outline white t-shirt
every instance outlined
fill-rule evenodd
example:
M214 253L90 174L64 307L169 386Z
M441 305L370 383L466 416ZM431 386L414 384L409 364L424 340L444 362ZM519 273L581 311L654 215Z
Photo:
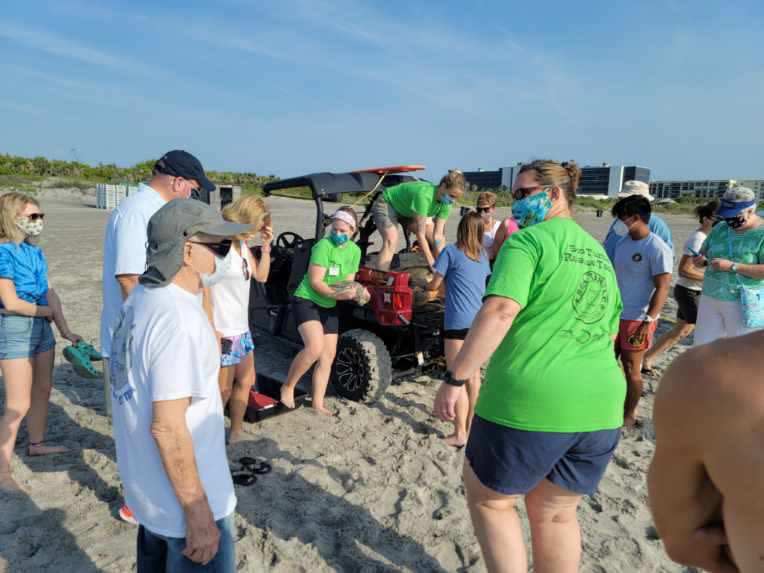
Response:
M101 351L104 357L110 357L111 341L123 301L122 294L116 275L125 274L141 275L146 269L147 226L150 219L165 203L159 194L148 185L140 184L138 192L130 196L112 211L105 230L102 281L102 308L100 330L100 341Z
M698 253L700 253L701 248L706 239L707 235L702 230L696 230L688 239L684 245L683 254L693 258ZM688 289L698 291L702 291L703 285L703 280L699 281L682 277L681 274L675 283Z
M494 224L491 229L484 232L482 243L485 250L487 250L491 248L494 242L496 233L501 225L501 221L496 220Z
M219 354L217 342L199 297L171 283L164 287L148 288L138 285L125 302L115 331L110 362L113 426L119 472L124 486L126 501L139 523L154 533L179 538L186 536L185 517L162 463L158 448L151 433L153 402L191 397L191 402L186 413L186 422L191 435L198 472L215 520L225 518L235 510L236 501L226 453L223 408L218 384Z
M226 337L238 336L249 331L249 323L248 319L250 288L253 269L251 264L252 259L249 249L245 243L241 242L240 244L244 257L231 247L224 263L226 265L222 280L210 288L210 294L213 305L213 318L216 330Z

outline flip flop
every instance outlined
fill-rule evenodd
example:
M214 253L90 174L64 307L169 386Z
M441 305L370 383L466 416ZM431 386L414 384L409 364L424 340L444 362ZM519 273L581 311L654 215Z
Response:
M243 472L239 471L232 471L231 474L233 482L236 486L248 487L254 484L257 480L257 476L252 473Z
M79 344L64 347L63 354L65 359L70 362L74 371L80 376L87 379L96 379L101 377L100 373L95 369L92 363L90 353Z
M272 470L272 466L268 462L245 456L239 459L239 462L243 468L255 474L262 475L270 473Z

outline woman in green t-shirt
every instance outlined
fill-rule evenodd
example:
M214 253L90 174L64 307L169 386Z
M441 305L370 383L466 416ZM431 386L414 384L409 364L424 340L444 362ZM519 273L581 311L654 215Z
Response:
M376 227L383 239L383 246L378 256L377 269L388 271L398 242L397 224L400 223L405 232L411 232L415 234L420 248L431 268L444 244L445 225L454 202L464 194L465 180L461 171L451 170L441 180L438 186L426 181L416 181L406 182L387 188L372 205L371 211Z
M295 357L289 369L286 382L281 389L281 402L289 408L294 408L294 389L304 374L316 363L313 373L313 408L321 414L332 415L323 403L337 346L339 325L336 307L337 301L350 300L356 297L356 290L335 290L332 285L347 281L353 281L360 265L361 252L359 247L350 239L357 228L357 215L351 207L342 207L333 215L330 233L312 247L308 272L296 289L291 302L296 324L305 346Z
M614 270L602 246L572 219L572 206L580 173L576 164L536 161L522 167L513 185L513 216L522 230L512 235L500 250L482 307L470 328L463 347L451 364L436 398L435 413L444 420L454 420L454 408L462 386L490 359L467 442L464 470L465 489L476 534L489 570L527 571L523 534L515 508L520 496L524 497L533 537L534 565L538 571L577 571L582 542L575 512L582 496L594 493L615 449L623 419L626 384L613 352L622 306Z

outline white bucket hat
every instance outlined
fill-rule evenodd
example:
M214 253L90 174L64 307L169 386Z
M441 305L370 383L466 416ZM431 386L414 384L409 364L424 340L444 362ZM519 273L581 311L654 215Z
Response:
M649 192L649 187L647 183L635 180L625 181L623 185L622 190L616 197L620 199L635 195L643 196L650 201L654 201L654 197Z

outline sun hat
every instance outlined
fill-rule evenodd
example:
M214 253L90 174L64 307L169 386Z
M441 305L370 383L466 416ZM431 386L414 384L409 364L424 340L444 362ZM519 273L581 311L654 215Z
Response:
M638 195L643 196L650 201L654 201L654 197L649 192L649 187L647 183L635 180L625 181L620 192L618 193L617 198L622 199L631 196Z
M752 207L755 207L757 203L755 194L751 189L746 187L736 186L728 189L724 194L721 200L720 206L717 211L717 215L722 218L731 218L736 216L742 211Z
M167 203L152 216L148 224L147 269L141 276L139 280L141 284L153 287L164 286L170 282L182 267L183 261L183 249L185 242L196 235L202 234L223 239L232 237L252 230L250 225L230 223L222 219L218 212L207 204L192 199L176 199Z

